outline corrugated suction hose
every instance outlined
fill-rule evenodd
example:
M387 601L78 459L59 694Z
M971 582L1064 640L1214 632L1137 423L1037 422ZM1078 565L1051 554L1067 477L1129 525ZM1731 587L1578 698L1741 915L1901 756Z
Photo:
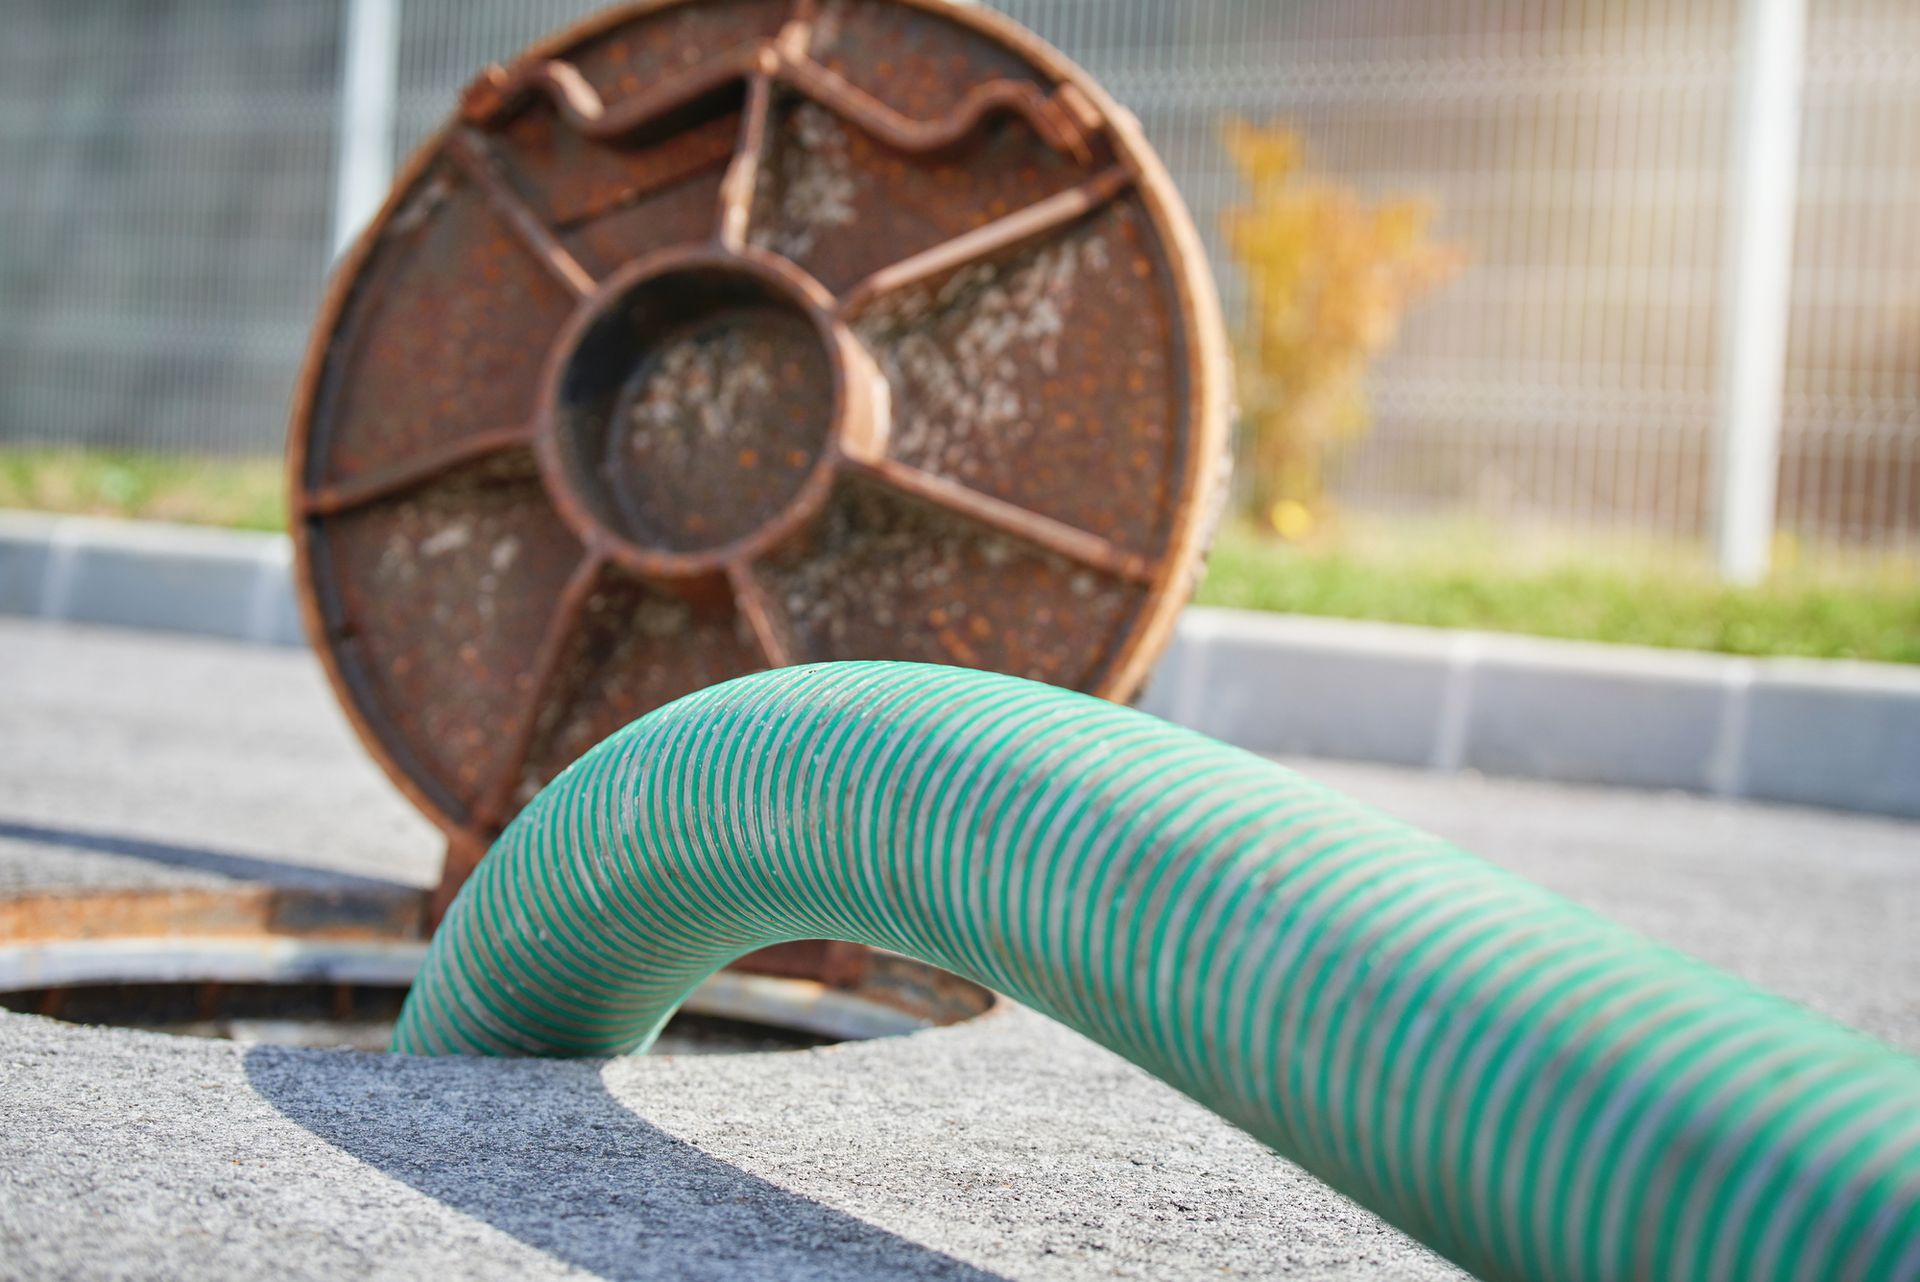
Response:
M767 943L821 937L857 941L924 960L1016 997L1141 1065L1432 1247L1488 1279L1920 1279L1920 1063L1671 951L1271 763L1125 708L1005 676L918 665L862 663L790 668L730 682L676 702L616 734L545 789L501 839L451 908L403 1014L394 1048L418 1054L607 1055L644 1048L685 995L715 968Z

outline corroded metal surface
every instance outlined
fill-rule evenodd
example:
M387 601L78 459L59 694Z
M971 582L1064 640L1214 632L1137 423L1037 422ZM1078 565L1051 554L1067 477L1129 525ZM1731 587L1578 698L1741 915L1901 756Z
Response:
M451 838L442 905L499 828L555 773L616 727L681 694L759 668L813 660L892 657L997 669L1121 699L1132 695L1196 575L1222 465L1227 392L1217 307L1191 225L1132 120L1060 56L997 15L929 0L687 0L612 11L479 75L343 266L322 310L293 414L291 459L299 580L310 632L361 735L391 775ZM851 964L838 955L767 960L781 970L821 971Z
M190 936L201 939L400 942L418 938L418 893L406 887L354 886L333 890L252 881L212 886L158 887L77 887L0 896L0 938L9 946L88 940L165 939Z

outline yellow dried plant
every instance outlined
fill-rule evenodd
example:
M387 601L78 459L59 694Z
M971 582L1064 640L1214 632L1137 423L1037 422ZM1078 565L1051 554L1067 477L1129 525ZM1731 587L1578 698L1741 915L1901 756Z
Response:
M1305 537L1325 510L1325 468L1334 449L1363 435L1371 423L1366 381L1368 363L1394 341L1403 314L1415 299L1456 272L1465 260L1460 250L1431 241L1432 206L1419 198L1395 197L1370 205L1346 185L1306 172L1303 143L1292 129L1233 120L1225 126L1223 143L1248 192L1248 199L1224 215L1226 243L1244 278L1249 305L1238 354L1246 499L1258 520L1289 538Z

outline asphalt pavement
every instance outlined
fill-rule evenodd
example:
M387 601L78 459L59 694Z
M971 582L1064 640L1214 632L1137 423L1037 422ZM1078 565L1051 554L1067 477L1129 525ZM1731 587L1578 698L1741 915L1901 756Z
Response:
M1108 1053L1024 1010L1006 1009L960 1026L817 1050L580 1062L429 1061L194 1040L0 1014L0 1277L600 1277L1442 1278L1453 1270L1238 1132ZM308 655L236 644L0 619L0 889L221 879L258 860L429 885L437 869L438 841L361 754ZM1920 1045L1920 824L1753 804L1311 761L1290 764L1670 943L1912 1051Z

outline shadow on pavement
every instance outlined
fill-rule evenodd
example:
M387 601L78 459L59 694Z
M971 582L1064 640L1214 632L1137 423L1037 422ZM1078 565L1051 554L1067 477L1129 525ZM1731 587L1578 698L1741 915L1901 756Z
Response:
M389 880L199 847L69 828L0 820L0 841L84 851L136 859L156 864L278 886L330 891L363 891L418 895L418 888Z
M784 1189L725 1163L641 1119L606 1091L597 1062L410 1058L256 1047L245 1056L245 1072L254 1089L280 1113L333 1146L453 1208L565 1262L609 1279L901 1277L985 1282L997 1276Z

